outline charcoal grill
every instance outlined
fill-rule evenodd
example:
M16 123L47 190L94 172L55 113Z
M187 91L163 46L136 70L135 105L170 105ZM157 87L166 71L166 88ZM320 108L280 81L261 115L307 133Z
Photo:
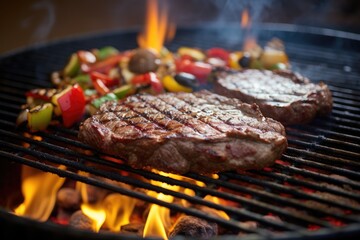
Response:
M0 58L0 125L1 187L2 195L0 216L1 220L1 235L14 237L19 234L19 227L27 234L51 237L58 239L65 236L75 239L118 239L120 235L99 233L84 233L80 230L70 229L47 222L43 223L13 215L7 210L19 192L19 167L23 164L79 181L163 206L175 211L209 220L217 223L230 233L218 239L234 239L239 231L244 233L240 239L337 239L341 237L360 236L360 143L360 35L331 30L289 25L269 24L258 27L258 41L261 46L273 37L277 37L283 40L293 68L316 82L323 80L328 84L333 94L334 107L330 116L317 118L309 124L290 126L286 128L289 146L281 159L277 160L274 166L262 170L246 171L242 173L226 172L220 174L218 179L190 173L184 176L206 183L206 188L146 171L134 169L121 163L107 160L107 155L98 152L83 144L76 139L78 128L66 129L59 126L50 126L48 131L35 133L43 139L38 141L23 133L27 130L16 128L15 123L21 105L25 103L24 92L33 88L51 87L50 73L63 67L71 53L81 49L91 49L111 45L123 50L136 48L136 32L122 31L105 34L65 40L16 52ZM233 50L241 48L244 37L243 32L237 27L228 27L224 29L210 28L179 29L175 38L167 47L174 51L181 46L199 47L205 49L216 46ZM136 187L163 193L187 200L192 203L224 211L230 216L230 220L219 219L194 208L186 208L174 203L168 203L149 196L143 193L134 191L78 174L77 169L94 175L104 177ZM194 197L159 187L133 177L121 175L118 170L129 172L136 176L140 176L192 189L197 193ZM202 198L208 194L235 203L242 207L235 207L209 202ZM249 229L240 222L255 221L259 223L259 228ZM281 222L269 220L263 216L271 214L280 217ZM53 163L68 166L68 170L61 170L55 167ZM94 155L85 155L82 150L92 150ZM133 236L122 236L122 239L133 239ZM28 143L30 147L24 147L23 142Z

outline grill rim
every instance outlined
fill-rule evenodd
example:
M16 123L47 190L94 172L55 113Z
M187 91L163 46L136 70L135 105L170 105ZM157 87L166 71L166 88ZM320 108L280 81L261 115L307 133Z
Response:
M40 47L38 46L29 48L24 50L24 51L28 51L37 50L40 48L47 47L49 47L49 44L46 44L45 45ZM56 41L52 43L50 43L50 45L57 45L59 42L62 43L64 42L64 40L60 40L62 41ZM12 57L23 52L23 50L20 50L20 53L15 53L12 55L7 57ZM87 36L85 37L83 36L76 40L81 40L86 39L89 37ZM74 38L70 38L72 39L65 40L65 42L71 41L75 39ZM123 33L128 33L129 30L124 30L126 31L120 31ZM333 230L335 229L321 229L323 230L319 230L316 232L320 231L325 230ZM4 59L3 56L0 56L0 61ZM108 33L105 35L110 34L114 34L114 32L110 32L112 33ZM99 35L97 34L95 34L95 37L99 37ZM355 225L353 224L349 224L346 226ZM359 233L360 231L358 228L358 232L354 231L357 233ZM360 34L359 36L359 41L360 39ZM336 229L335 230L334 232L337 232ZM315 233L312 233L312 237L313 235ZM358 226L359 228L360 226L360 225ZM352 231L351 228L350 231ZM6 56L5 58L7 58ZM322 234L321 232L320 234Z

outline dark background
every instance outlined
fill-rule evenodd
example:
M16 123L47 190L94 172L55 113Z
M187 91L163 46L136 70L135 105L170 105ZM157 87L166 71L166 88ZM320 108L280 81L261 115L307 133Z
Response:
M66 38L119 30L124 29L139 29L144 22L146 0L49 0L21 0L13 1L5 0L0 2L1 13L0 18L0 55L31 46ZM180 27L193 26L225 26L229 24L240 24L240 17L243 9L248 8L252 17L252 27L262 23L284 23L328 28L351 32L360 33L360 1L354 0L276 0L269 1L261 0L246 1L236 0L168 0L170 18Z

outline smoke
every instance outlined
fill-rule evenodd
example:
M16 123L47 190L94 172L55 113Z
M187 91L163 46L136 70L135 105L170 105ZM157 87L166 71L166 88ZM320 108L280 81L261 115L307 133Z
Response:
M21 26L24 28L29 28L34 27L30 40L40 43L45 41L50 33L55 22L56 17L55 12L55 8L52 2L47 0L42 0L35 3L31 6L31 12L32 14L21 22Z
M204 46L205 42L202 40L207 28L222 30L215 33L218 41L213 43L217 45L221 45L236 49L241 48L241 43L244 39L245 31L241 27L241 19L242 13L246 10L249 12L251 24L251 33L255 38L258 33L258 23L262 23L263 12L270 8L273 1L269 0L206 0L188 1L173 0L171 6L172 12L175 18L179 28L184 27L200 27L194 35L193 42L198 42L200 46Z
M169 3L171 3L172 14L175 17L178 24L188 26L201 25L205 24L208 26L226 26L230 24L240 26L241 14L246 8L250 13L253 23L261 22L263 13L266 8L271 6L273 1L267 0L258 0L254 1L250 0L206 0L186 1L174 0Z
M215 1L210 1L217 10L217 15L213 22L211 23L212 25L227 24L231 23L240 24L241 14L246 8L249 11L251 18L252 23L255 25L261 21L261 17L263 12L266 7L270 6L272 1L266 0L259 0L255 1L249 0L238 1L234 0L213 0Z

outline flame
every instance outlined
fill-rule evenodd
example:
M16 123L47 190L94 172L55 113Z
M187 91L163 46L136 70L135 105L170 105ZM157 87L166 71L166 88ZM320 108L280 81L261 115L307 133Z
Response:
M80 192L82 201L85 203L88 203L89 202L88 198L87 189L87 185L84 183L80 182L76 182L76 189ZM89 177L90 175L90 174L85 172L79 171L78 170L79 175Z
M147 8L146 17L145 32L138 34L138 45L142 48L150 48L155 50L159 53L162 48L165 40L169 40L173 38L175 34L176 28L174 24L168 24L168 18L167 5L159 10L158 1L156 0L147 0Z
M85 203L81 204L81 209L84 214L88 217L93 220L93 225L92 227L95 232L98 232L105 221L106 217L106 213L104 208L102 204L90 204Z
M99 201L95 203L90 203L88 194L87 189L87 184L80 182L76 182L76 189L80 192L83 203L81 205L81 209L83 213L93 221L92 231L98 232L103 224L104 224L106 217L106 212L102 203L102 201ZM89 177L90 175L89 173L80 171L78 173L83 176Z
M241 17L241 27L244 28L250 28L251 24L251 22L248 10L246 9L244 10L243 11Z
M241 26L244 30L245 28L245 34L243 47L243 51L247 52L251 51L249 52L253 51L258 48L258 45L255 37L252 36L250 32L251 24L251 20L249 12L246 8L242 13L241 16Z
M116 193L112 193L108 195L103 199L99 199L99 201L95 203L89 204L88 185L81 182L76 182L76 189L80 191L82 199L84 203L81 206L82 212L94 221L93 231L98 231L103 225L107 227L110 231L118 232L123 225L130 223L130 218L133 211L135 207L137 200L133 198ZM79 174L85 176L89 177L91 175L85 172L79 171Z
M150 209L146 223L144 229L143 237L161 237L164 239L168 239L166 230L170 225L170 210L164 207L162 207L158 205L153 204ZM173 201L172 197L160 193L157 197L157 199L164 201L171 202Z
M214 213L216 215L226 220L230 220L230 218L224 211L212 209L209 209L209 211ZM204 199L205 200L215 203L219 205L221 204L219 198L214 196L207 195Z
M137 200L133 198L122 195L120 194L114 193L109 195L104 199L103 204L106 214L106 218L105 223L108 228L112 231L120 231L121 226L125 225L129 223L130 223L130 218L133 211L135 207Z
M167 231L171 224L170 213L169 209L152 203L144 228L143 237L162 237L163 239L167 239ZM151 181L152 184L160 187L175 191L179 191L180 187L178 186L169 185L169 184L152 180ZM174 199L174 196L166 195L162 193L159 193L155 195L157 199L171 203ZM159 172L160 175L171 177L177 179L182 178L181 176L169 173ZM148 195L153 195L153 192L149 192Z
M64 183L65 179L55 174L46 172L33 168L24 165L22 168L22 184L21 188L24 198L24 202L21 204L14 210L15 214L23 216L27 216L40 221L47 221L55 205L57 192ZM67 168L63 166L59 166L58 168L63 170Z

